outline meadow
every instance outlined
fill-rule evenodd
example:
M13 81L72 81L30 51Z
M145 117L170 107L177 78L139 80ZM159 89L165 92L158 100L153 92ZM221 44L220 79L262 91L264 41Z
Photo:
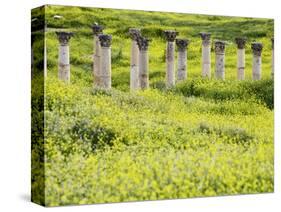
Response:
M32 179L32 195L33 201L49 206L179 198L274 192L274 107L273 96L274 84L271 78L271 38L273 34L273 20L267 19L136 11L56 6L47 5L45 12L47 24L47 59L48 75L45 81L45 96L41 92L42 78L35 76L32 80L32 89L33 123L44 123L44 129L33 129L32 136L37 138L39 132L44 134L44 139L32 139L32 158L34 165ZM191 39L188 49L188 76L186 81L178 83L175 87L167 89L165 85L165 41L162 31L167 29L175 29L180 32L178 37ZM104 33L112 34L112 89L108 91L94 90L92 75L93 35L91 26L96 22L104 26ZM143 35L152 39L149 48L149 71L150 89L142 91L130 92L129 88L130 70L130 49L131 41L127 32L130 27L140 27ZM212 39L221 39L227 41L226 52L226 81L201 79L201 39L198 33L202 31L212 32ZM55 30L64 29L76 33L70 42L71 84L66 84L57 79L58 43ZM246 81L236 81L236 45L233 39L238 36L248 37L246 48ZM252 53L249 44L254 41L261 41L264 46L262 57L262 81L251 81ZM214 74L214 53L212 48L212 79ZM44 100L44 108L35 105ZM40 47L43 42L34 42L35 46ZM62 19L55 19L54 15L61 15ZM41 166L44 170L43 174L38 171ZM42 144L45 149L38 149Z

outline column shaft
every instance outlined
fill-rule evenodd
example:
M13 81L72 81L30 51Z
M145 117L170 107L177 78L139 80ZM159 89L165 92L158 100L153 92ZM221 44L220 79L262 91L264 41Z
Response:
M69 32L56 32L57 35L59 40L60 46L59 44L58 69L58 78L66 82L70 82L70 70L69 51L69 44L68 44L70 39L73 35L73 33Z
M166 48L166 85L167 87L171 87L175 85L175 66L174 62L175 46L175 40L178 33L174 30L165 30L164 33L164 35L167 41Z
M132 40L131 48L131 52L130 69L130 89L133 90L138 89L139 87L139 50L137 45L137 41L136 40Z
M130 28L128 33L132 41L131 42L131 49L130 68L130 90L134 90L138 89L140 85L139 86L140 81L139 76L139 49L137 41L141 35L140 29L136 28Z
M218 79L223 79L224 81L225 77L225 58L224 54L216 54L215 60L216 58L215 73L215 78Z
M137 42L139 49L139 84L141 89L144 89L149 88L149 58L148 53L149 39L148 39L144 37L140 36L137 38Z
M94 35L94 47L93 64L93 78L94 86L98 86L100 85L100 81L99 76L100 78L100 74L101 54L101 49L100 42L98 36L99 35Z
M237 79L240 80L244 80L245 78L245 48L246 40L248 40L244 37L237 37L236 36L235 41L237 45Z
M92 70L93 82L94 86L99 87L101 82L100 78L101 72L100 74L101 64L101 46L100 42L99 37L103 32L103 28L102 26L95 23L96 24L92 25L93 35L93 47L94 51L93 58L93 65Z
M215 55L216 53L215 60L215 77L216 79L220 79L224 80L225 78L225 42L223 41L216 41L215 44Z
M188 79L187 78L187 51L185 50L183 51L178 51L178 69L177 80L179 81Z
M111 35L109 35L101 34L100 36L99 34L100 47L101 45L100 52L101 56L100 61L100 67L98 79L99 79L99 83L97 87L103 89L111 89L111 46L110 48L112 39Z
M252 76L253 80L260 80L261 78L261 67L262 65L261 56L255 55L253 57L253 63Z
M176 39L176 43L178 51L178 62L177 79L179 81L188 79L187 78L187 47L189 43L189 40L185 39Z
M175 46L174 42L169 41L167 42L166 53L166 82L168 87L174 86L175 84L175 73L174 68L175 70L174 58Z
M245 78L245 49L237 49L237 79L240 80L244 80Z
M69 54L69 46L67 45L60 45L59 50L59 67L58 78L61 80L68 82L70 82L70 71Z
M99 83L99 87L105 89L110 89L111 87L111 48L109 47L101 47L101 69L100 74L98 77L100 81Z
M149 80L148 73L149 71L148 66L149 62L148 55L148 51L146 50L140 50L139 55L139 74L140 84L140 88L143 89L149 88Z
M201 37L202 41L202 77L205 78L211 78L211 46L210 48L211 40L210 42L211 35L210 33L202 32L200 33L199 33Z
M202 48L202 76L204 77L211 78L211 50L210 45L203 45Z
M253 59L252 76L253 80L259 80L261 79L262 67L262 61L261 57L262 49L263 47L261 43L254 42L251 46L253 53Z

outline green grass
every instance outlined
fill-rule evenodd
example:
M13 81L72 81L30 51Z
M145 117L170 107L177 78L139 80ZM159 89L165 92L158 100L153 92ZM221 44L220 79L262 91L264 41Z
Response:
M70 7L47 6L46 15L49 28L47 33L48 61L48 76L46 80L44 143L45 179L38 172L33 177L32 190L36 198L48 206L157 199L163 199L266 192L273 192L274 179L273 119L273 80L271 80L271 43L270 39L273 34L273 20L254 18L239 18L169 13ZM188 49L188 79L170 89L165 89L165 64L164 57L165 41L161 35L161 29L175 29L180 32L180 37L187 37L192 41ZM113 34L112 51L112 81L113 89L109 91L101 91L93 89L91 76L93 45L93 37L90 27L95 21L107 27L103 32ZM151 88L145 91L129 92L129 78L130 42L127 33L129 27L141 27L144 34L152 39L149 49L149 73ZM212 37L226 40L230 43L226 48L226 81L208 80L201 80L201 41L198 35L199 31L208 31L212 33ZM264 44L262 81L251 81L251 65L252 59L250 45L246 45L246 80L241 82L236 80L236 46L233 42L235 36L247 36L249 41L260 41ZM53 28L63 28L76 33L70 42L71 84L67 85L57 79L57 66L58 42ZM37 121L42 119L42 113L35 106L43 97L37 96L34 88L33 109L39 111L33 120ZM34 148L32 152L33 160L42 158L43 153ZM45 198L38 192L42 179L45 186ZM53 20L53 15L63 15L63 20ZM34 77L33 85L40 83L40 79ZM214 52L212 52L212 68L214 68ZM42 129L33 132L33 137Z

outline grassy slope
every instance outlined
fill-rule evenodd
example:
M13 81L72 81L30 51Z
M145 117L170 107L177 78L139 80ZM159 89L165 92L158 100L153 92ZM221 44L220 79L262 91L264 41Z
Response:
M47 12L48 25L51 29L47 34L48 56L48 71L46 105L46 205L107 202L217 195L244 193L273 192L273 108L272 96L273 84L270 78L271 60L270 40L273 30L273 21L265 19L238 18L151 12L49 6ZM114 89L110 92L101 92L92 90L91 68L92 64L92 34L90 26L94 21L106 26L105 33L113 34L112 55L112 79ZM152 89L142 92L128 93L130 40L126 34L129 27L141 27L145 35L153 39L149 49L150 59L150 80ZM169 90L164 89L165 67L164 56L165 42L161 37L161 29L177 29L182 37L190 38L192 42L188 50L188 80ZM247 36L250 41L260 41L264 43L263 62L263 80L259 82L236 82L236 48L232 41L237 34ZM226 52L226 82L200 80L201 41L197 33L201 31L211 31L214 38L222 38L229 42ZM77 33L71 40L71 85L65 85L57 80L57 40L52 28L66 28ZM251 79L251 56L250 45L246 47L246 78ZM64 16L62 20L51 19L56 14Z

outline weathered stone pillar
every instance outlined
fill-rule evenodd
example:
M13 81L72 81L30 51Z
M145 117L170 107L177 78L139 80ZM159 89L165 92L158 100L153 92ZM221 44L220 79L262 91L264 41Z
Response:
M271 75L273 79L274 77L274 38L271 38L272 44L272 72Z
M262 64L261 55L263 46L262 43L255 42L251 44L251 46L253 53L253 59L252 76L253 80L260 80L261 78Z
M131 50L130 69L130 88L131 90L135 90L139 88L139 49L137 44L137 40L140 35L140 29L132 28L129 29L129 34L132 40L131 46Z
M201 32L200 35L202 39L202 76L204 77L211 78L211 45L210 47L211 41L211 34L209 33Z
M139 84L141 89L144 89L149 88L149 60L148 53L149 39L140 36L137 41L137 42L139 49Z
M244 80L245 78L245 50L246 38L235 38L235 41L237 45L237 79L240 80Z
M93 76L93 80L94 86L99 86L99 82L100 80L98 78L99 74L98 74L100 70L100 59L101 55L100 54L101 48L99 38L99 34L100 36L103 32L103 27L97 24L94 24L92 27L94 37L93 40L94 45L93 64L93 68L92 72Z
M111 87L111 43L112 39L111 35L107 35L101 34L100 36L99 34L99 39L101 47L101 51L100 70L97 77L98 77L99 81L98 87L102 89L110 89Z
M224 80L225 78L225 42L223 41L215 41L215 55L216 53L215 60L215 77L216 79L220 79Z
M187 78L187 50L186 50L189 43L189 40L185 39L176 39L176 43L178 50L178 63L177 76L177 80L179 81L188 79Z
M56 32L57 35L59 40L60 45L59 48L59 56L58 61L59 59L58 72L58 78L66 82L70 82L70 70L69 51L69 44L68 44L70 39L73 35L73 33L69 32Z
M175 46L175 42L174 42L178 33L175 31L171 30L170 30L163 31L167 41L166 52L166 83L167 87L170 87L175 85L175 66L174 62Z

